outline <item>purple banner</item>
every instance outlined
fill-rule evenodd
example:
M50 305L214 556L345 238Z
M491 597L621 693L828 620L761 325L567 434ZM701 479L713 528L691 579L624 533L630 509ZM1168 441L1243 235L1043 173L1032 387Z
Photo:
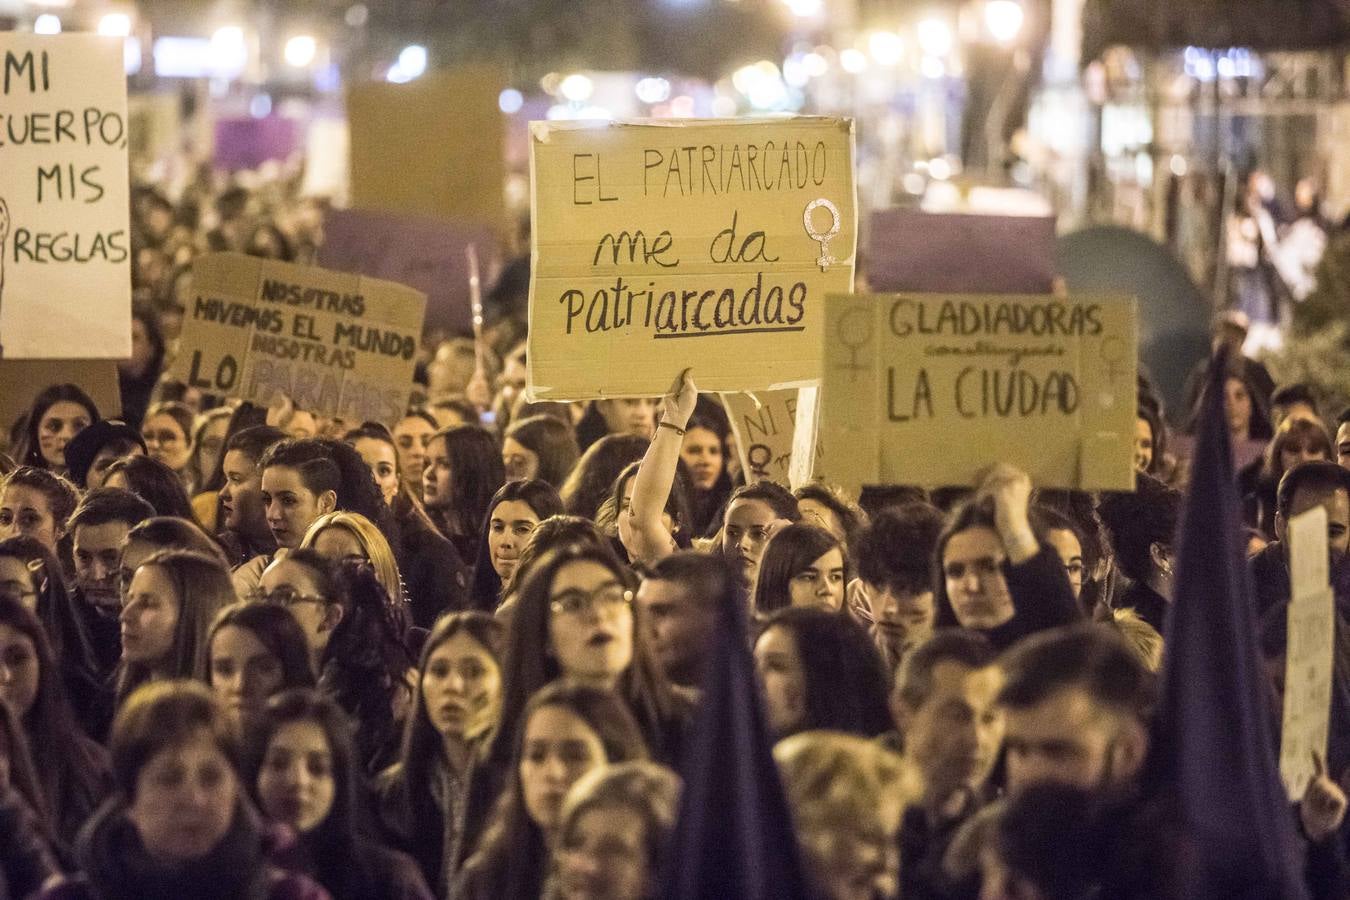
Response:
M242 118L217 120L215 127L214 163L219 168L234 170L256 168L270 160L284 161L297 151L301 135L301 125L299 121L278 116L264 118Z
M871 218L864 272L868 289L875 292L911 292L983 294L1050 294L1056 273L1055 219L1051 217L1015 217L969 214L936 214L904 209L876 211Z

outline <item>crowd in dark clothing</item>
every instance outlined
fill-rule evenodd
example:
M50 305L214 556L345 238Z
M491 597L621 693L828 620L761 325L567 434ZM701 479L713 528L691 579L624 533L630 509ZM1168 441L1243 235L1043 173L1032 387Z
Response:
M523 397L523 283L513 267L489 297L480 366L458 369L452 339L426 352L413 402L396 422L346 422L279 397L267 408L200 394L163 376L198 250L231 248L303 258L312 233L264 228L273 209L234 194L205 225L149 189L137 194L137 355L122 367L121 418L106 418L79 385L44 389L11 431L0 500L0 898L646 898L659 894L707 672L728 608L749 612L735 638L748 650L813 898L1181 898L1169 860L1179 847L1167 809L1140 800L1176 586L1177 533L1192 465L1189 437L1141 380L1133 494L1038 490L1016 467L1001 463L963 491L874 486L859 501L819 483L797 489L744 478L725 411L684 371L662 398L533 404ZM1337 609L1330 742L1296 816L1309 897L1348 897L1344 779L1350 771L1350 476L1310 391L1271 384L1258 364L1231 353L1196 382L1220 383L1245 517L1272 728L1278 733L1290 597L1287 526L1293 515L1324 506Z

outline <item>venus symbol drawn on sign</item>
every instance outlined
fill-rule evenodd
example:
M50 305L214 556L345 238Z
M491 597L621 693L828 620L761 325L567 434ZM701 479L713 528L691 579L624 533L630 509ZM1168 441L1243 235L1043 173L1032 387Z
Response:
M872 311L863 307L854 307L841 314L836 323L837 337L841 345L849 350L850 358L847 363L836 364L836 368L852 372L851 380L856 381L857 373L866 369L859 357L861 350L872 341Z
M836 205L827 199L821 198L812 201L806 205L803 217L804 227L808 235L819 243L821 248L821 256L815 261L823 273L831 266L840 261L829 253L829 242L840 233L842 221L840 212ZM831 226L824 231L817 230L813 221L813 213L820 208L827 210L831 217Z
M1109 409L1115 405L1116 395L1114 390L1116 383L1123 373L1122 368L1127 350L1123 341L1117 337L1110 337L1103 340L1101 346L1101 357L1106 378L1113 390L1103 390L1099 396L1100 405L1105 409Z

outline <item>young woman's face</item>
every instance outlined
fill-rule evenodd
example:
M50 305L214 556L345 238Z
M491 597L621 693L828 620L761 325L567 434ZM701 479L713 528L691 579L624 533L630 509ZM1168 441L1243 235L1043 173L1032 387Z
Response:
M845 590L845 575L843 553L836 547L815 560L805 569L792 575L789 584L790 603L794 606L822 606L834 610L842 608Z
M394 446L382 440L374 438L359 438L354 443L354 447L370 468L387 504L392 504L400 485L397 462L397 455Z
M1009 621L1015 612L1002 567L1006 557L1002 541L994 530L980 525L956 533L949 538L943 553L942 566L946 590L955 615L961 627L982 630L992 629Z
M69 441L93 422L88 410L80 404L68 401L60 401L51 405L42 416L38 423L37 431L40 453L49 468L60 470L65 468L64 450Z
M317 581L313 573L306 565L283 559L267 566L260 580L260 590L269 595L284 595L287 609L301 626L312 654L316 655L325 647L340 614L335 615L332 610L341 609L328 598L321 595Z
M1241 435L1245 437L1249 435L1252 415L1252 399L1243 381L1236 378L1228 378L1225 383L1225 410L1230 432Z
M727 511L722 540L723 555L738 565L743 581L748 585L753 585L758 573L759 563L777 520L773 509L764 501L751 499L738 499L731 504Z
M559 894L562 900L641 900L649 896L649 874L647 870L647 839L645 823L641 815L626 806L594 806L577 816L560 842L557 853L558 864Z
M596 405L606 424L609 434L633 434L648 438L652 437L655 426L656 401L645 398L627 398L596 401Z
M216 630L210 645L208 658L210 687L225 708L239 721L249 720L261 712L267 700L284 687L284 672L281 662L250 629L229 625Z
M502 457L506 480L528 480L536 477L540 467L538 455L511 437L507 437L503 442Z
M419 481L422 476L428 441L436 429L431 423L420 416L408 416L399 421L393 430L398 449L402 470L412 483Z
M707 428L690 428L684 436L680 455L689 470L694 488L703 491L709 490L715 485L723 470L723 445L719 437Z
M134 799L128 809L128 817L135 827L145 848L153 858L173 863L185 863L204 857L218 845L230 828L238 802L238 780L230 761L204 729L187 742L158 751L137 773Z
M269 466L262 474L261 497L268 525L279 547L290 549L297 548L310 524L322 514L332 510L331 491L320 497L305 486L298 470L288 466Z
M163 463L175 472L181 471L190 459L192 449L189 435L185 433L176 419L168 414L161 413L147 418L142 427L142 438L146 441L148 456Z
M786 628L772 627L764 632L756 643L754 653L756 668L763 686L770 726L777 735L786 735L798 729L805 718L805 674L795 637Z
M1147 472L1152 464L1154 453L1154 441L1152 427L1147 419L1138 417L1135 426L1134 460L1136 472Z
M36 699L41 675L36 649L32 640L27 634L9 625L0 624L0 696L20 718L27 715Z
M257 791L262 808L269 818L302 834L310 832L322 824L332 809L336 793L336 782L330 745L322 727L315 722L299 720L286 723L277 730L268 743L258 776Z
M488 534L488 547L493 568L504 583L509 580L518 562L520 551L539 522L539 517L525 501L509 500L501 502L494 507L490 515Z
M126 594L120 615L122 654L125 661L152 665L168 656L173 647L181 601L167 572L158 565L142 565L135 573Z
M544 706L535 711L525 725L519 773L525 808L531 820L546 833L556 827L563 802L569 789L586 773L607 762L603 743L594 730L576 714L562 707Z
M1084 563L1081 542L1075 533L1068 529L1049 529L1046 533L1046 540L1055 550L1063 565L1075 597L1080 596L1084 578Z
M610 682L624 672L632 661L634 623L630 593L610 569L594 561L580 560L563 564L553 579L550 592L549 630L550 645L564 675L581 680Z
M0 539L20 535L30 537L40 542L50 551L54 553L61 533L60 524L56 522L48 497L41 491L25 485L11 484L0 493Z
M451 478L452 474L447 440L442 437L429 442L426 449L425 464L421 471L423 501L430 507L445 507L451 503Z
M13 556L0 556L0 597L19 603L32 612L36 612L38 588L34 574L23 559Z
M421 693L429 721L445 739L468 741L481 737L496 723L500 712L502 683L500 667L488 649L467 633L460 631L441 643L429 656L421 678Z

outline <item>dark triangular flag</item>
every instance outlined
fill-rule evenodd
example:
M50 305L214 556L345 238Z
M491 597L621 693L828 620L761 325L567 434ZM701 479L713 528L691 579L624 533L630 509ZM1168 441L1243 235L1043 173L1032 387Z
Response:
M1277 771L1268 693L1259 653L1255 607L1243 547L1241 520L1223 398L1228 359L1221 353L1211 364L1193 456L1189 494L1178 540L1179 558L1174 587L1174 601L1167 620L1161 696L1147 776L1153 794L1175 803L1182 846L1181 896L1194 900L1302 900L1305 896L1299 846L1291 809Z
M682 768L684 787L670 853L659 896L665 900L806 900L810 895L789 810L772 753L773 740L768 730L751 654L747 645L747 607L742 597L725 612ZM709 565L724 564L719 560L709 560ZM726 581L738 583L734 573Z

